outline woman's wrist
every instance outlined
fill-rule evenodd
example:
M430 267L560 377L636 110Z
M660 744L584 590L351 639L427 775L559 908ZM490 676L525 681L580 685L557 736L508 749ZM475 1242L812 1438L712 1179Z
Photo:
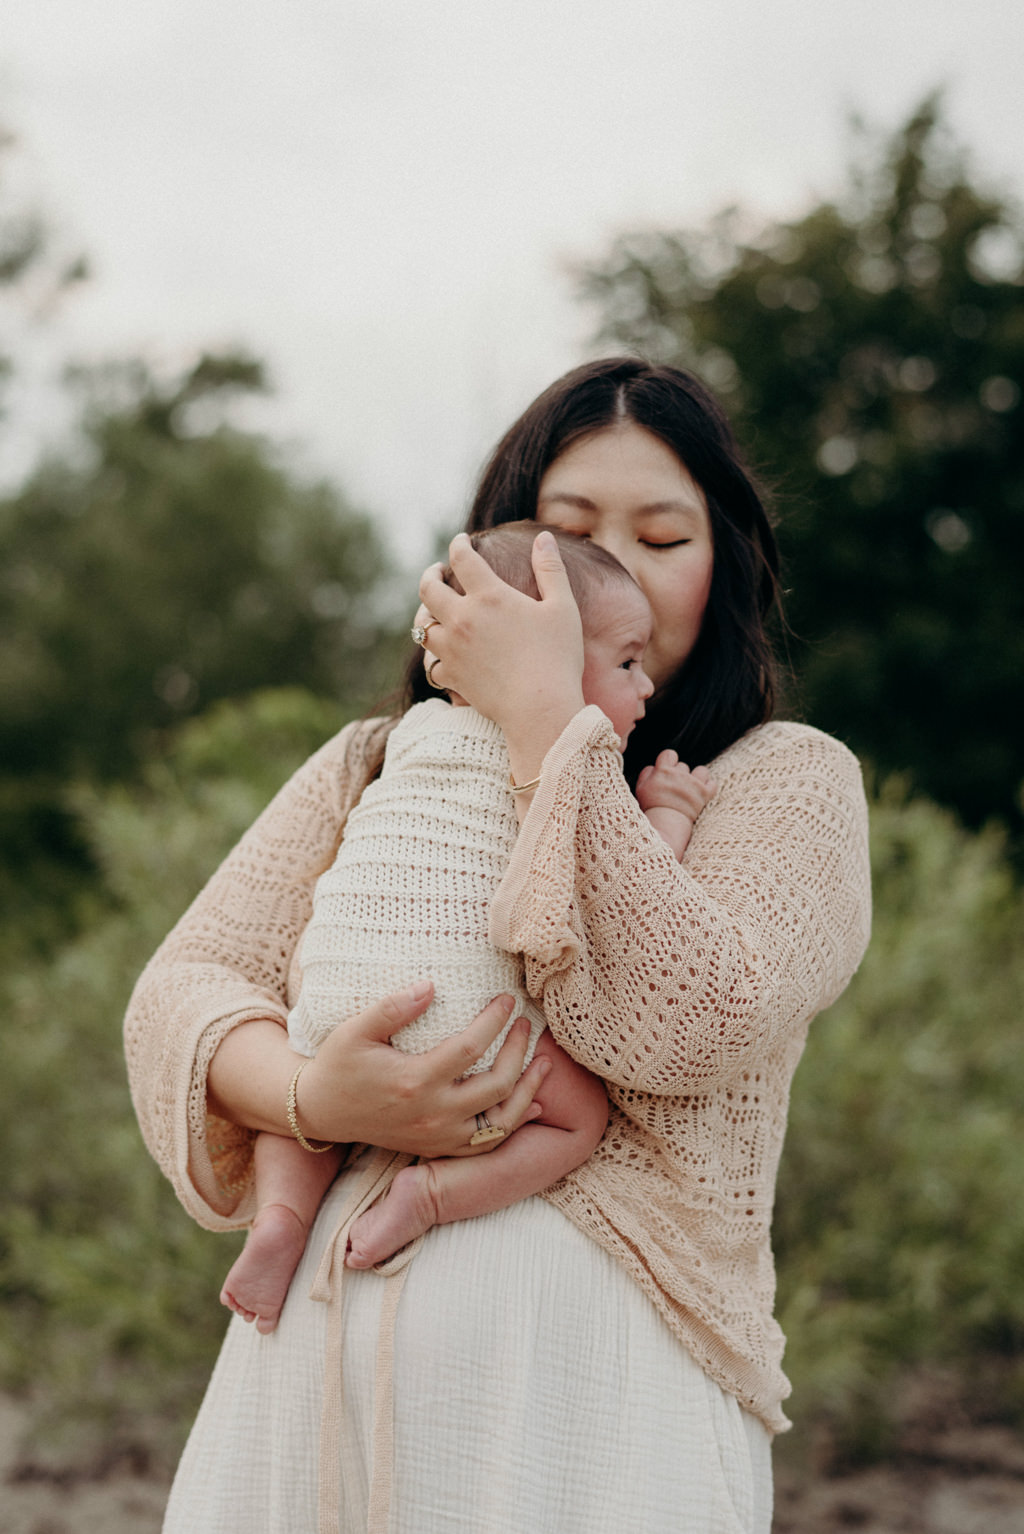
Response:
M300 1058L290 1046L284 1026L273 1018L260 1018L240 1024L226 1035L211 1059L207 1079L207 1099L209 1112L245 1128L283 1135L291 1135L287 1114L289 1087ZM308 1125L311 1137L315 1131Z
M547 754L584 705L581 693L568 693L563 697L548 704L527 716L499 720L507 746L512 776L515 783L526 783L539 776Z
M298 1114L298 1084L306 1068L312 1063L308 1056L296 1069L290 1081L286 1101L286 1116L289 1129L294 1139L310 1154L323 1154L334 1148L336 1142L328 1140L314 1145L305 1134Z

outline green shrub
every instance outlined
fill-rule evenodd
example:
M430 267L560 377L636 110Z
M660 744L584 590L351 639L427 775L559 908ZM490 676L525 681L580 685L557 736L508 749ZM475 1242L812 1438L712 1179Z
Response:
M847 994L812 1026L806 1055L797 1074L777 1199L775 1228L780 1280L780 1318L789 1338L787 1365L795 1386L793 1413L799 1422L823 1424L846 1452L868 1453L884 1444L893 1424L891 1404L900 1378L921 1367L949 1367L969 1373L979 1357L1013 1354L1024 1335L1024 1203L1020 1200L1020 1107L1024 1092L1020 1023L1024 978L1024 914L997 831L969 834L948 814L890 780L880 791L871 820L876 923L871 947Z
M29 934L6 933L1 985L5 1020L5 1061L0 1083L0 1156L7 1171L7 1195L0 1210L0 1383L33 1392L50 1426L74 1425L71 1445L83 1453L98 1434L106 1444L139 1435L173 1453L197 1401L226 1322L216 1295L239 1240L201 1231L186 1217L143 1148L129 1100L121 1044L121 1021L131 985L148 957L207 876L291 770L340 725L337 709L300 692L280 691L220 705L182 728L166 756L148 765L141 786L77 791L74 800L106 881L84 934L41 961Z

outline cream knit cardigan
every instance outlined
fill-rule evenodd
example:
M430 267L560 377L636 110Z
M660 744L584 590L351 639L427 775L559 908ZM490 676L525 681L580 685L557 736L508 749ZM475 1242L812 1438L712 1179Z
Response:
M542 1002L553 1037L608 1084L612 1117L598 1151L544 1196L625 1266L704 1370L774 1431L785 1427L781 1332L773 1318L774 1280L769 1224L791 1082L811 1018L844 990L866 947L871 917L866 808L858 763L842 745L809 727L777 722L753 730L713 762L718 795L702 813L681 866L650 826L624 783L611 724L597 708L586 707L553 746L490 916L495 944L526 955L527 989ZM297 994L297 949L311 910L314 883L327 865L387 723L351 725L314 755L278 794L165 941L137 983L125 1023L132 1093L146 1142L192 1216L210 1228L235 1228L252 1218L251 1134L205 1113L207 1063L228 1030L248 1020L270 1016L284 1023Z

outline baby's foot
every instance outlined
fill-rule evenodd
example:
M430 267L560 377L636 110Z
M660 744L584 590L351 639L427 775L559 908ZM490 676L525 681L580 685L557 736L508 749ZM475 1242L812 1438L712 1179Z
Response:
M407 1167L398 1173L385 1196L363 1213L352 1225L345 1262L348 1267L359 1269L368 1268L388 1258L431 1228L438 1220L432 1177L427 1163Z
M229 1272L220 1295L220 1302L250 1322L255 1321L258 1332L266 1334L275 1330L290 1283L303 1252L307 1233L298 1216L289 1207L274 1203L259 1211L253 1223L243 1250Z

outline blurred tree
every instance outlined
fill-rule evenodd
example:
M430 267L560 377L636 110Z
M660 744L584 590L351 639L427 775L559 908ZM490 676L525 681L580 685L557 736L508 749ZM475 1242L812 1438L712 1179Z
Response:
M862 147L843 199L755 233L736 209L722 214L706 232L628 233L580 276L582 296L599 307L601 339L697 370L723 399L751 456L783 494L789 621L802 646L794 657L805 716L887 767L911 768L916 783L976 824L993 813L1021 822L1020 786L1024 753L1024 443L1021 403L1024 348L1021 229L1007 203L973 183L933 96L881 147L860 128Z
M260 365L239 356L205 357L184 377L163 385L139 362L81 377L87 390L84 443L43 464L21 491L0 505L0 613L6 662L0 687L0 751L8 771L118 775L139 761L153 733L212 701L265 685L295 683L353 706L367 699L376 682L372 667L353 658L370 656L381 625L373 602L387 563L371 524L325 485L301 485L281 466L267 443L228 424L225 407L230 398L264 387Z
M260 365L242 356L206 357L185 376L163 383L138 361L78 376L85 395L82 440L43 463L19 492L0 502L0 755L0 804L23 861L61 833L53 812L68 776L113 778L135 769L160 731L211 702L268 685L298 684L354 710L372 701L381 684L379 588L389 564L371 524L327 485L299 483L266 441L231 424L231 404L264 386Z

